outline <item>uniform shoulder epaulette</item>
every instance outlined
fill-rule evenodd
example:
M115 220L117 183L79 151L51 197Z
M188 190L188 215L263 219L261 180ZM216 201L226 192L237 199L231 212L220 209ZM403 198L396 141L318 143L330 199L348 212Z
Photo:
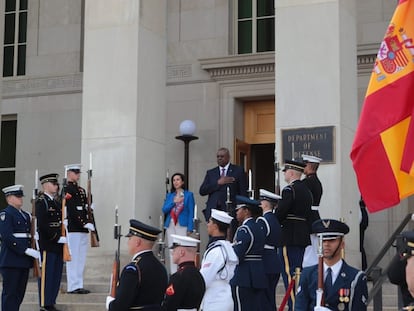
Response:
M37 197L36 196L36 201L44 200L45 198L45 194L43 193L39 193Z

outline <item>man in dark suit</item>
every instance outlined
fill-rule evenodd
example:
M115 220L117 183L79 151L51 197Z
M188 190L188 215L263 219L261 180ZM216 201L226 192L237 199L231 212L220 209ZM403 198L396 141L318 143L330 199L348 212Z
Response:
M307 311L309 310L322 311L328 310L363 311L367 310L366 302L367 296L367 282L364 272L348 265L341 257L342 250L344 246L343 236L349 232L349 228L345 223L332 219L321 219L313 223L312 228L312 232L317 234L323 241L323 266L324 286L323 290L324 304L322 307L320 297L317 297L318 281L318 265L316 265L303 269L296 297L295 307L295 311Z
M168 279L167 271L163 265L155 256L152 251L153 247L158 235L162 231L157 228L145 224L137 220L131 219L130 224L129 232L126 236L128 239L128 250L130 255L133 255L132 262L125 266L121 274L116 291L116 297L107 296L106 301L106 309L110 311L132 310L161 311L161 305L167 285Z
M300 179L304 169L305 165L304 163L289 160L285 160L285 165L283 169L285 180L288 184L282 191L282 199L279 200L276 210L276 215L282 228L282 246L279 252L285 269L282 271L282 275L286 290L287 290L293 276L296 268L301 268L305 249L307 245L310 245L310 227L308 224L308 218L310 217L312 201L312 196L310 191L304 183ZM288 302L290 311L292 309L294 298L294 292L292 291Z
M259 202L251 200L245 197L237 196L236 217L240 224L235 234L233 248L239 260L239 262L235 269L234 276L230 281L235 311L257 311L268 310L268 308L263 308L262 301L267 284L263 262L262 258L265 241L265 236L259 225L256 222L255 217L260 213Z
M236 195L247 196L247 182L245 173L243 168L239 166L230 163L230 154L228 148L220 148L217 152L217 162L218 166L207 171L206 175L202 184L200 187L199 192L201 196L209 195L206 203L206 207L203 211L205 219L208 223L211 215L211 209L216 209L224 211L227 211L226 205L227 195L233 203ZM230 212L231 217L235 217L234 208Z

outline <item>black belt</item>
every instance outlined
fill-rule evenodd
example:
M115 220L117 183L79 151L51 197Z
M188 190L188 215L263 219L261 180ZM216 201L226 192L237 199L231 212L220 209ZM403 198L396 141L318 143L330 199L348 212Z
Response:
M297 216L292 214L288 214L286 218L288 220L306 221L306 218Z
M160 305L154 304L149 305L137 306L129 307L129 310L142 310L146 308L157 308L161 310L161 309Z

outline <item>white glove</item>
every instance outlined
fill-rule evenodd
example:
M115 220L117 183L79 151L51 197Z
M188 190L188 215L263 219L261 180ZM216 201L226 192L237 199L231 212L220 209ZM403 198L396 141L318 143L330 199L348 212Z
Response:
M106 309L109 310L109 306L112 301L116 299L111 296L107 296L106 299Z
M25 254L32 257L36 259L40 259L40 252L32 248L28 248L25 250Z
M95 228L93 224L92 223L88 223L83 226L84 228L89 230L91 231L95 231Z
M34 238L37 242L39 240L39 236L38 232L35 232L34 234Z
M67 238L63 236L61 236L57 242L57 243L62 244L68 243L67 242Z
M314 306L314 311L331 311L331 309L321 306L316 306L315 308Z
M64 226L67 228L68 226L68 221L69 220L65 219L63 221Z
M90 206L92 210L95 210L96 207L94 203L93 202Z

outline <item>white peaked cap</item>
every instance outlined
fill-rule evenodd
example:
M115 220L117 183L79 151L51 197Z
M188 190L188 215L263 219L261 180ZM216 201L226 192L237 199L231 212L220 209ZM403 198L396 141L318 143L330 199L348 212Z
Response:
M275 201L280 200L282 198L281 196L266 190L262 189L259 190L259 195L260 199L264 200L268 200Z
M185 247L197 247L197 246L200 242L200 240L192 238L192 237L178 235L172 234L171 237L172 237L173 245L172 247L182 246Z
M315 156L310 155L302 154L302 157L303 161L313 163L320 163L322 160L323 159Z
M67 164L69 165L65 165L65 171L72 170L80 170L82 165L80 164Z
M214 209L212 209L211 212L211 217L214 219L223 223L230 224L233 219L233 217L232 217L225 212L220 210Z

